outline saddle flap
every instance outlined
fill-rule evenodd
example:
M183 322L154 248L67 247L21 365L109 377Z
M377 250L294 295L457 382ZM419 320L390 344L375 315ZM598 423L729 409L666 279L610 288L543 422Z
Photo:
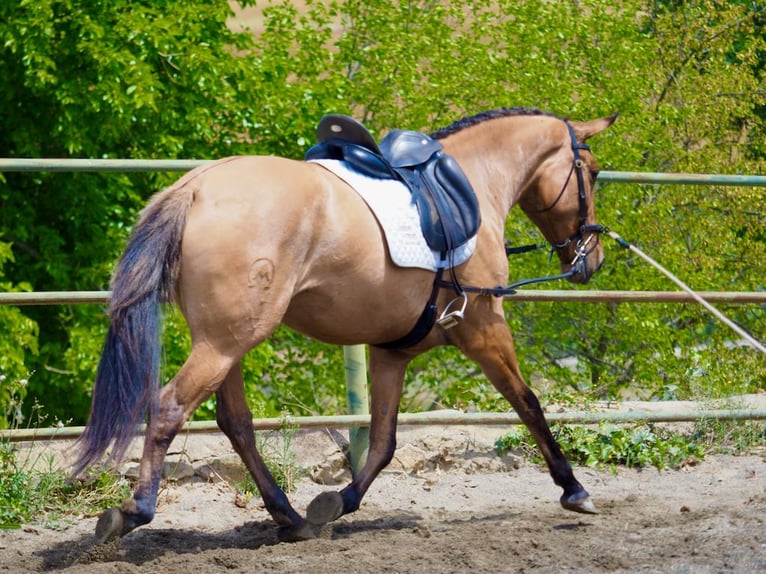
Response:
M437 152L442 150L442 144L427 135L419 132L407 130L393 130L385 136L380 145L381 152L394 168L409 167L424 164Z
M420 169L412 170L406 168L397 170L400 174L405 176L412 191L412 196L420 215L423 232L427 242L432 249L443 252L448 252L461 246L469 240L477 233L481 220L478 201L471 185L454 158L445 154L441 154Z
M364 147L381 156L381 152L375 140L365 126L358 121L348 116L337 114L327 114L320 121L317 128L317 141L322 142L334 138L339 139Z
M435 175L437 180L446 192L446 196L451 204L451 214L458 222L461 237L467 239L473 236L477 232L481 222L479 205L474 190L456 160L448 155L441 155L435 165Z

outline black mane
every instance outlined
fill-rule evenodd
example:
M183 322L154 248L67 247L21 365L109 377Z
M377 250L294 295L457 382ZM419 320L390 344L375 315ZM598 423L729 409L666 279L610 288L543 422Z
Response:
M516 107L505 107L483 112L463 118L444 128L443 127L430 135L435 139L441 139L458 132L464 129L478 124L488 120L512 116L526 116L541 115L553 117L558 117L555 114L534 108Z

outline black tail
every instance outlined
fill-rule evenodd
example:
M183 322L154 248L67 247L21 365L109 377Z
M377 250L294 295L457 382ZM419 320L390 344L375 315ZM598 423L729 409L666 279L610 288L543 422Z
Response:
M162 321L161 303L172 300L180 262L181 240L194 194L187 186L177 186L156 195L142 213L112 278L112 294L109 311L110 323L97 372L89 421L77 444L78 456L72 471L75 477L88 467L99 462L113 441L114 445L108 459L117 461L121 459L148 411L150 415L155 411L160 369Z

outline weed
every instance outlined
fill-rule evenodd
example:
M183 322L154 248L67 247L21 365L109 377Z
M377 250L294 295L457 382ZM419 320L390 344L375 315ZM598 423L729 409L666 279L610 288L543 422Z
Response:
M736 420L702 419L695 422L691 435L692 439L704 445L711 452L727 454L736 454L753 450L763 450L766 446L766 422L762 420Z
M52 454L46 452L46 447L39 448L25 447L24 452L9 439L0 438L0 529L20 528L22 524L34 521L56 528L65 528L70 516L94 514L105 506L119 502L131 493L126 480L104 471L97 473L87 481L70 481L67 473L55 465ZM8 403L20 412L23 388L26 380L14 387L10 387L13 400ZM41 408L36 404L32 409L34 420L28 421L27 426L39 427L45 419ZM6 411L7 420L13 420L13 428L20 428L22 421L17 418L11 419Z
M291 492L295 490L297 482L300 478L306 475L306 470L298 464L296 454L292 447L292 443L297 431L296 427L285 424L278 433L256 433L257 448L262 455L266 465L279 487L285 492ZM245 479L234 485L235 489L249 498L258 494L256 485L249 473Z
M690 460L700 460L704 458L705 448L692 437L672 432L667 428L649 424L626 426L602 423L595 427L576 425L553 425L551 429L554 436L569 460L575 463L595 467L620 465L630 467L640 467L653 466L658 468L677 467ZM537 462L541 462L542 458L529 432L524 428L517 428L512 432L499 438L496 442L497 453L501 454L508 450L519 450L528 457Z
M129 495L130 490L127 482L107 472L102 472L88 481L69 481L67 473L59 469L52 468L40 470L18 464L18 454L3 443L0 448L0 528L5 529L19 528L23 523L38 522L60 528L73 516L90 516L102 510L104 506L116 504Z

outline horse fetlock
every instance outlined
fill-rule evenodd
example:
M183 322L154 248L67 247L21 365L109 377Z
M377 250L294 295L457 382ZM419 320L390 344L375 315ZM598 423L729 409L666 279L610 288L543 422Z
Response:
M155 515L155 510L157 498L156 488L152 488L148 494L144 489L139 488L134 494L133 498L124 500L120 508L124 519L130 530L142 525L147 524L152 521ZM159 477L154 483L159 484Z
M360 508L363 496L363 493L358 486L353 482L341 490L340 494L343 500L343 509L342 514L347 514L355 512Z
M147 510L139 511L132 510L132 508L138 506L142 507L146 505L136 505L134 500L129 500L124 503L123 508L114 507L107 509L99 518L97 522L95 535L97 544L102 544L123 536L138 527L151 522L154 516L154 508L152 507Z

